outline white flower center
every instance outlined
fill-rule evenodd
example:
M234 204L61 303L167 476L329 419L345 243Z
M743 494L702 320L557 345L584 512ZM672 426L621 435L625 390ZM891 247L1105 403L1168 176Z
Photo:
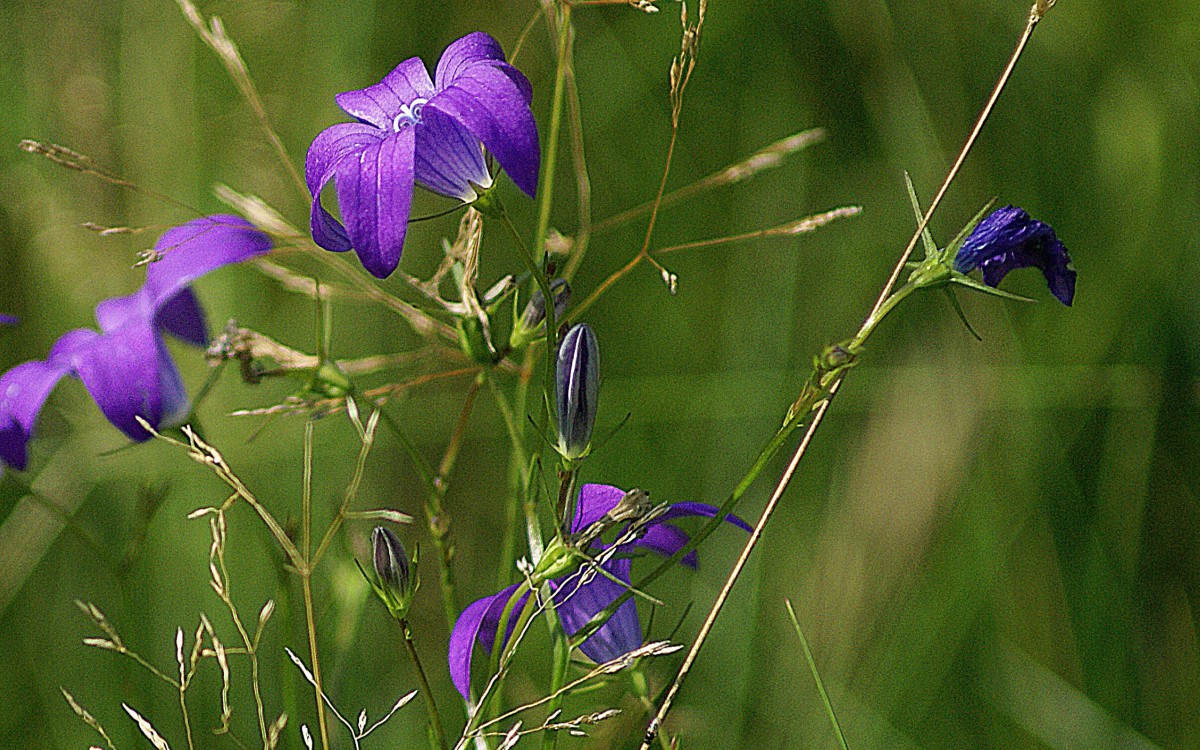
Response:
M400 111L393 120L393 128L395 132L399 132L402 128L420 123L420 112L423 106L429 100L422 98L416 98L411 103L401 105Z

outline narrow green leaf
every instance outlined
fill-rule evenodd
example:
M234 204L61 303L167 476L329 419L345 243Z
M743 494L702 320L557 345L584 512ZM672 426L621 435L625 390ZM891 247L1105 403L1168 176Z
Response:
M792 623L798 636L824 706L836 734L841 750L849 750L848 745L836 716L822 680L820 676L807 640L802 631L790 600L784 599Z

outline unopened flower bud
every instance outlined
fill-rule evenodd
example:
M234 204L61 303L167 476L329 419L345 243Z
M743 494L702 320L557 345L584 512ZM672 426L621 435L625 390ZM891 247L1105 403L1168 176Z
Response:
M541 324L546 316L546 310L544 296L540 288L534 290L524 312L522 322L525 327L531 329ZM553 299L556 319L561 319L565 313L572 291L566 279L559 278L553 280L550 284L550 288Z
M556 399L559 435L558 450L568 460L582 457L588 452L596 415L599 385L599 355L596 337L588 325L583 323L573 326L567 333L558 352L556 378Z
M545 299L540 287L533 291L520 320L514 328L511 338L511 345L515 348L520 348L538 336L546 316ZM552 296L554 301L555 319L561 321L566 311L572 291L566 279L559 278L551 281L550 286Z
M415 589L414 581L408 556L399 538L391 530L379 525L372 531L373 563L377 579L374 583L375 591L394 617L402 618L406 615Z

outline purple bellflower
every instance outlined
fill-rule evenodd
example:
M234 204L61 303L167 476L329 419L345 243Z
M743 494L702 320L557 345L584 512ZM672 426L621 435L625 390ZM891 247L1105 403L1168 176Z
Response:
M188 416L189 401L179 373L161 335L166 332L192 345L205 346L209 339L203 310L189 285L195 279L222 266L269 252L271 239L239 216L218 215L197 219L165 232L154 246L161 259L149 265L144 286L132 295L102 301L95 309L100 332L88 328L69 331L54 344L46 360L24 362L0 376L0 461L21 470L27 466L27 444L37 417L49 393L66 374L79 377L108 420L132 440L143 441L151 437L137 421L138 416L155 427L171 426Z
M995 289L1008 272L1020 268L1035 267L1042 271L1052 294L1068 307L1072 304L1075 289L1076 273L1066 248L1048 224L1031 218L1025 210L1010 205L996 210L980 221L958 250L953 262L953 270L966 274L978 267L982 270L984 283Z
M568 637L581 630L591 619L621 596L631 585L631 554L638 548L647 549L667 558L685 546L691 537L668 521L683 517L715 517L719 508L704 503L684 502L670 505L660 514L655 516L636 540L619 545L614 555L599 564L614 580L598 573L585 577L586 567L551 580L558 617ZM448 659L452 681L464 698L469 697L471 659L477 643L490 653L506 606L520 585L512 585L493 595L477 600L464 610L455 625L450 639ZM631 598L579 646L584 655L598 663L612 660L641 646L643 635L634 599ZM617 510L627 496L625 491L613 486L585 483L580 490L570 529L571 535L579 535ZM504 640L511 638L518 614L529 598L526 594L513 605ZM682 558L683 565L695 569L699 561L695 549ZM727 515L725 520L749 532L752 528L737 516ZM596 541L588 551L594 555L611 548Z
M324 249L341 252L354 248L368 272L384 279L398 266L409 217L414 182L431 191L469 204L494 183L484 159L483 146L492 154L521 190L533 197L538 180L540 153L536 125L530 107L532 88L524 75L507 62L499 43L486 33L474 32L452 43L442 54L432 80L419 57L403 61L380 82L363 89L344 92L334 97L340 107L359 122L338 124L321 132L310 146L306 160L306 181L313 198L310 222L314 241ZM344 224L338 222L322 206L319 193L333 178Z
M18 318L13 316L4 314L0 314L0 325L14 325L18 323Z

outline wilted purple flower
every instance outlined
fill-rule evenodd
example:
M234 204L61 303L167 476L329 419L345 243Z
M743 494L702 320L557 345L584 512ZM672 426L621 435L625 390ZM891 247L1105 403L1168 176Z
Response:
M398 264L408 222L414 182L434 192L469 203L493 183L482 154L484 145L523 192L532 196L536 189L540 160L538 136L530 105L532 90L526 77L506 61L499 43L486 33L474 32L450 44L439 60L433 81L417 56L402 62L378 84L337 95L337 104L359 122L335 125L320 133L310 146L306 160L306 180L312 196L311 229L316 244L333 251L355 250L369 273L381 278L390 275ZM334 178L344 227L321 206L320 192Z
M1076 274L1066 248L1049 225L1033 219L1022 209L1009 205L995 211L979 222L958 251L953 264L954 270L965 274L978 267L982 270L984 283L996 288L1008 272L1020 268L1035 267L1042 271L1052 294L1064 304L1070 306L1074 295Z
M208 338L203 310L188 284L212 270L267 252L271 246L269 237L238 216L218 215L197 219L165 232L155 246L162 259L150 264L143 287L132 295L102 301L95 310L100 330L77 329L60 336L46 360L24 362L0 376L0 461L23 470L27 462L26 447L37 416L50 392L65 374L79 377L108 420L132 440L141 441L151 437L136 421L139 416L155 427L174 424L188 415L189 401L179 373L165 346L163 331L196 346L206 345Z
M621 584L598 573L585 578L580 571L549 581L554 593L557 615L568 637L578 632L595 616L628 590L631 580L631 553L636 548L645 548L666 557L680 550L689 540L689 535L668 521L682 516L715 517L719 509L704 503L683 502L670 505L647 525L639 538L619 546L614 556L600 565ZM470 666L474 648L479 643L488 653L492 649L504 609L519 586L513 585L494 595L477 600L462 612L451 634L448 659L452 681L463 696L468 697L470 689ZM644 638L633 598L616 610L612 617L580 644L580 650L597 664L612 660L641 646ZM619 509L628 493L614 486L586 484L581 487L570 530L573 535L580 534ZM510 637L520 611L527 601L527 594L513 606L504 640ZM698 566L695 550L682 557L682 563L691 568ZM736 516L728 515L725 520L750 532L751 527ZM589 552L594 555L608 548L597 541Z

